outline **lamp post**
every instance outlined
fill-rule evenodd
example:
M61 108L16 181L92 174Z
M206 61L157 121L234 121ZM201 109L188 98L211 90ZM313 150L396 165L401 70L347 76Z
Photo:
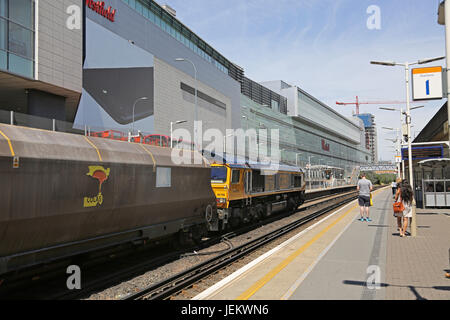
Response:
M399 128L393 129L395 128L383 127L383 129L387 130L396 131L397 135L397 138L395 139L386 139L386 140L396 143L396 157L401 156L401 145L400 130ZM396 163L397 167L397 176L398 178L402 178L401 171L401 166L399 162Z
M173 125L175 124L179 125L178 124L186 123L188 121L184 120L180 120L175 122L170 122L170 137L171 141L170 143L172 150L173 148Z
M197 136L197 126L196 122L198 121L198 94L197 85L198 87L197 78L197 69L195 65L191 60L184 58L176 58L175 61L182 62L187 61L185 62L189 62L192 65L194 69L195 89L195 100L194 119L194 144L196 145L195 141L198 137Z
M230 137L234 136L234 134L231 134L224 136L224 147L223 145L224 151L224 157L226 158L227 151L226 148L226 142L228 137Z
M403 115L407 116L407 113L403 111L403 108L398 109L394 108L380 107L381 110L391 111L395 111L400 113L400 127L399 132L401 132L403 125ZM401 165L402 163L402 174L401 178L404 179L405 179L405 164L403 160L402 159ZM401 133L400 135L399 141L400 145L400 154L402 154L401 151L401 147L403 144L403 138ZM409 108L411 111L414 110L422 108L424 108L424 106L417 106ZM390 128L390 129L395 130L395 129Z
M141 101L148 100L148 97L143 97L139 98L135 101L133 105L132 116L132 135L134 135L134 130L135 114L135 108L138 102Z
M450 104L450 46L450 1L444 1L439 4L438 18L438 23L445 26L446 48L446 64L447 76L447 103ZM450 143L450 108L449 104L447 108L448 126L448 139Z
M309 178L309 182L310 188L308 189L312 190L311 172L311 158L313 158L316 156L308 156L309 168L308 176Z
M246 128L248 131L248 120L249 120L247 116L242 116L242 118L246 120Z
M406 122L407 127L408 149L409 175L409 181L413 191L414 195L415 195L412 154L411 127L411 117L410 94L410 80L409 78L410 66L418 64L424 64L443 59L446 57L439 57L437 58L427 59L418 61L413 63L407 62L403 63L389 62L371 61L371 64L377 65L390 66L403 66L405 70L406 96L407 101ZM415 238L417 234L416 211L416 203L414 198L412 205L412 211L411 235Z

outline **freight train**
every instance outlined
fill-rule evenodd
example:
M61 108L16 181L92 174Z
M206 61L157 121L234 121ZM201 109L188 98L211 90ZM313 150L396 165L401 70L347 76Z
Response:
M209 232L222 231L281 210L295 208L304 201L305 184L303 170L291 167L282 167L276 175L263 175L257 165L223 163L211 165L207 159L189 150L191 158L200 157L203 163L175 165L171 158L172 149L135 143L0 124L0 275L25 268L80 254L127 243L154 242L173 236L199 241Z

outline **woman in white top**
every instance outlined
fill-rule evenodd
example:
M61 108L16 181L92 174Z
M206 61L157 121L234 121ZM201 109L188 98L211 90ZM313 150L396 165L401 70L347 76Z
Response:
M405 210L401 213L396 213L395 215L397 218L398 228L401 237L404 237L407 229L408 225L409 218L412 218L412 212L413 192L411 186L407 182L403 181L398 187L397 193L395 198L396 202L402 202Z

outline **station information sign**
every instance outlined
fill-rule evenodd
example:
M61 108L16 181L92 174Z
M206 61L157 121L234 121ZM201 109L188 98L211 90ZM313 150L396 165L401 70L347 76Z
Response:
M413 96L413 100L424 100L443 99L443 78L442 74L443 70L439 65L439 67L417 68L412 70L412 78Z
M413 159L414 160L422 160L435 159L439 159L443 158L444 154L444 150L442 146L431 146L427 147L413 147L412 153ZM408 161L408 148L403 148L402 151L402 158L404 161Z

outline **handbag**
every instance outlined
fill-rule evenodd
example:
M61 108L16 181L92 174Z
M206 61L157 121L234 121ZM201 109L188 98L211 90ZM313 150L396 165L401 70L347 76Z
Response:
M371 192L370 197L370 206L373 206L373 197Z
M405 209L405 208L402 201L398 202L397 202L393 204L394 213L402 213Z

